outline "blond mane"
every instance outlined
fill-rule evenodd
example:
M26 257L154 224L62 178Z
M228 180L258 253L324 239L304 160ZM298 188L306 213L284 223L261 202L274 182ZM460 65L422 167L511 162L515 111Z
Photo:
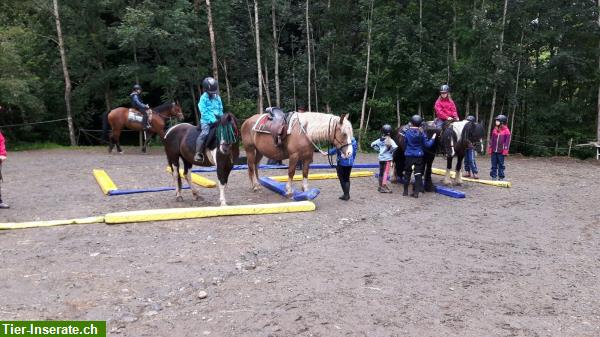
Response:
M315 112L306 112L304 113L297 113L298 119L302 126L305 126L306 132L309 138L314 141L322 141L327 140L332 136L329 132L333 132L333 129L330 130L332 124L340 122L340 116L337 116L330 114ZM352 136L352 125L346 118L342 126L342 131L351 136Z

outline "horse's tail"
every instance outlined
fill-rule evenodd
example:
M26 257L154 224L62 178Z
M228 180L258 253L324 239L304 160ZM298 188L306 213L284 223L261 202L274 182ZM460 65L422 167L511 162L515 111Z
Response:
M109 115L110 111L108 111L103 114L102 122L103 126L103 130L101 139L107 142L109 141L109 128L108 113Z

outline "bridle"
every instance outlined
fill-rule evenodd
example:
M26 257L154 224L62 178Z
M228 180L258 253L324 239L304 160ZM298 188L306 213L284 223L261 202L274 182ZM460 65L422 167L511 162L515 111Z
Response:
M336 150L341 151L348 146L352 145L352 143L347 143L349 142L344 143L345 139L339 143L343 144L338 147L335 146L335 141L340 139L337 139L337 129L335 125L336 123L334 120L332 124L332 122L334 116L331 116L329 121L328 128L328 139L330 140L328 148L328 160L331 167L334 167L333 160L333 155L329 155L329 150L333 148L336 148ZM333 124L333 138L331 138L331 132L332 126ZM333 147L329 146L333 144Z

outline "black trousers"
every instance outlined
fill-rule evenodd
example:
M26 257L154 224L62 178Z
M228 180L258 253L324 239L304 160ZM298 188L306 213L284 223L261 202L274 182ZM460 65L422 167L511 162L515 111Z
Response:
M421 157L405 157L405 164L404 168L405 172L405 177L406 181L410 182L410 179L413 172L413 165L414 167L414 171L415 177L419 175L419 176L422 175L423 171L423 158Z
M336 167L337 174L340 181L340 183L349 182L350 182L350 175L352 170L352 166L342 166L338 164Z

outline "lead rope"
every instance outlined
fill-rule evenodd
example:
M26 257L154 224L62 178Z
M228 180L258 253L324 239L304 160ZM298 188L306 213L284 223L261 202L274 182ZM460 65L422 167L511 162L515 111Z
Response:
M308 135L307 131L305 129L299 119L300 118L296 116L295 119L297 119L301 129L301 132L305 134L307 138L314 147L316 149L322 154L324 155L328 155L328 152L325 152L319 148L320 147L316 145Z

